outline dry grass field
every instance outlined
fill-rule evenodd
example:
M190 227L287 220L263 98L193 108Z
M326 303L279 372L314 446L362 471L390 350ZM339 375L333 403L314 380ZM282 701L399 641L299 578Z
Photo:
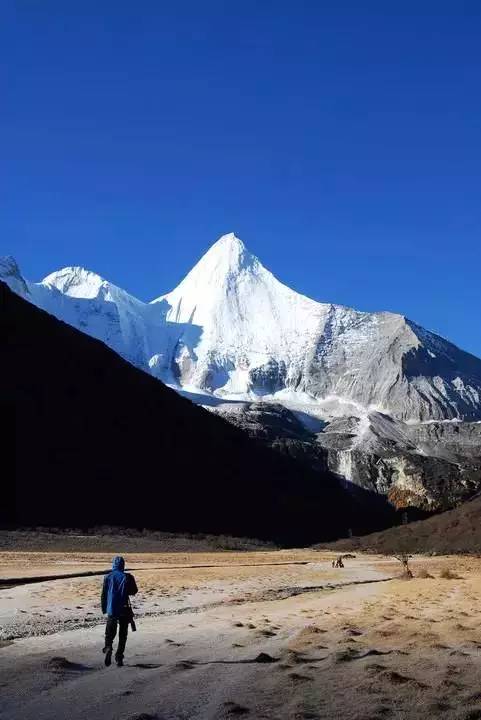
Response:
M450 718L464 720L481 719L481 630L479 600L481 593L481 559L464 557L413 557L414 580L399 579L401 564L390 557L362 555L346 560L344 569L332 569L333 553L308 550L293 551L140 553L125 556L141 590L135 601L138 631L129 635L125 668L104 668L101 650L103 629L99 605L100 576L64 578L0 588L0 717L10 720L171 720L235 718L379 720L411 718ZM110 553L0 552L0 578L47 576L102 570L110 563Z

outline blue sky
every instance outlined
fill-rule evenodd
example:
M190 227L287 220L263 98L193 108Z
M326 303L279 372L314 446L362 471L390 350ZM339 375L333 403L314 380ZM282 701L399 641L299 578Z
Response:
M94 270L145 300L171 289L219 235L233 230L278 278L311 297L364 309L398 311L481 356L480 312L481 302L481 3L460 0L411 2L275 1L229 3L212 0L175 2L4 0L0 12L1 111L0 116L0 252L15 255L28 279L37 280L61 266L79 264Z

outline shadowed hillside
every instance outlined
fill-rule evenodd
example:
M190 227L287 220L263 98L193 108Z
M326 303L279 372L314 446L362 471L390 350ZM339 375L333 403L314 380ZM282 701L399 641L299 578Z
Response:
M481 494L458 507L427 519L364 536L350 539L340 540L330 546L340 549L354 549L384 553L402 552L447 554L448 553L481 553Z
M377 499L372 511L358 512L358 504L368 496L347 494L329 474L315 473L297 462L252 442L244 433L193 404L148 375L132 367L104 345L43 312L11 292L4 284L0 284L2 361L1 386L2 413L9 427L3 452L5 456L15 447L15 477L3 477L7 488L0 511L3 524L86 526L102 523L177 531L222 533L271 539L285 543L302 543L342 536L349 527L367 531L391 517Z

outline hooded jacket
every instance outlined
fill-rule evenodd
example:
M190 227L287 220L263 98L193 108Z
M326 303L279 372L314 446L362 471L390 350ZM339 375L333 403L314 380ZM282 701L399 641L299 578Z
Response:
M129 574L124 572L125 562L122 557L118 556L113 559L111 572L105 576L103 584L101 600L102 612L107 614L112 617L120 617L127 614L128 610L128 601L129 595L135 595L138 591L134 577Z

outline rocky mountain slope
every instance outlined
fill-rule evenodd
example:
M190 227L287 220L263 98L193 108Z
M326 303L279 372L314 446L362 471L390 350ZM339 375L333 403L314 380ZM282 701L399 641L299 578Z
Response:
M329 469L338 475L341 480L387 497L395 508L415 507L428 512L451 507L473 495L481 486L481 423L443 422L408 424L378 412L372 412L361 418L348 415L327 421L316 420L299 411L292 411L280 405L264 403L239 403L219 404L208 409L248 432L251 437L261 439L272 447L290 455L316 469Z
M428 509L444 507L468 496L481 484L481 361L402 316L391 313L364 313L341 306L316 302L286 287L273 276L233 233L219 238L175 290L146 304L90 271L69 267L51 274L38 284L25 281L12 258L2 261L0 274L15 292L52 314L109 345L125 359L237 425L268 441L270 423L281 405L309 431L310 463L323 463L340 476L370 490L387 494L396 505L415 504ZM292 441L277 428L277 445L292 451ZM254 413L265 416L264 430L259 422L249 423Z
M0 522L11 524L86 527L101 524L156 528L169 531L208 532L269 539L291 544L346 534L347 527L386 526L391 516L370 513L369 493L347 493L326 470L314 471L257 443L230 424L196 406L145 373L134 368L106 346L31 305L0 283L0 330L2 370L0 374L0 408L6 423L3 452L12 473L5 476L0 511Z

